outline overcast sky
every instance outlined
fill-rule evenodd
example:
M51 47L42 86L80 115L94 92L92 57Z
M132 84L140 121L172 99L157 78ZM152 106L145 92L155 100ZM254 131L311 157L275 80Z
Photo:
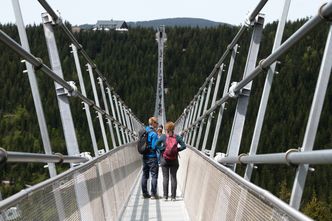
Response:
M167 0L163 1L149 0L69 0L48 0L48 2L54 10L58 10L61 14L62 18L74 25L87 23L94 24L98 20L110 20L108 19L131 21L144 21L164 18L187 17L202 18L218 22L223 22L231 24L238 25L243 23L248 13L258 4L259 0ZM292 0L288 18L291 20L311 16L317 13L318 9L326 0ZM41 19L40 13L44 11L37 0L22 0L20 1L25 24L40 23ZM266 23L274 21L279 19L284 2L284 0L269 0L262 11L265 15ZM12 0L1 0L0 11L0 23L15 22L12 6Z

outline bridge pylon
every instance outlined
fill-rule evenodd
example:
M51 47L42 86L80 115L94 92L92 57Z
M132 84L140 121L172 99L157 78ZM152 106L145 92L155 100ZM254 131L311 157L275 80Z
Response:
M164 125L166 122L165 106L164 99L164 78L163 67L164 47L165 43L167 39L167 37L165 31L165 26L161 25L158 30L156 34L156 40L158 43L158 70L156 98L155 109L154 116L157 117L159 123Z

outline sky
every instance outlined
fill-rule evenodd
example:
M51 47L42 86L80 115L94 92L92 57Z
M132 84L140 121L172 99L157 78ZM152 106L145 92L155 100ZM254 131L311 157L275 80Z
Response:
M200 18L237 25L243 24L247 16L256 6L260 0L168 0L164 1L148 0L87 0L46 0L55 11L59 11L62 18L74 25L87 24L95 24L97 20L123 20L127 22L132 21L143 21L166 18L187 17ZM294 20L317 14L319 7L328 0L292 0L288 17L288 20ZM37 0L20 0L22 12L25 24L41 23L41 18L40 14L45 11L40 5ZM279 19L283 8L284 0L269 0L261 12L265 14L265 24ZM0 11L0 23L4 23L15 22L14 14L12 6L12 0L1 0Z

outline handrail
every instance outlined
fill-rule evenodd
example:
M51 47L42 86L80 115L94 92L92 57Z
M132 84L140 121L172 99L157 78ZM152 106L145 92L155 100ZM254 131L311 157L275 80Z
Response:
M128 143L111 150L108 152L100 156L88 161L88 162L77 166L66 171L54 177L52 177L42 182L32 186L17 193L1 201L0 202L0 211L2 211L5 209L15 205L17 201L18 201L23 198L32 194L33 192L51 185L57 181L58 181L72 173L79 171L85 170L95 165L108 157L112 154L116 153L124 148L135 144L135 142L131 142L133 143Z
M275 196L270 192L261 188L250 182L246 180L242 177L239 175L235 173L230 169L220 164L214 160L204 154L200 151L191 146L187 146L187 147L205 160L212 164L215 168L219 170L223 173L228 176L239 185L243 187L250 192L267 203L271 205L272 204L277 207L283 211L287 212L287 214L291 216L296 220L311 221L312 219L303 214L299 211L291 207L287 204Z
M234 89L234 93L239 93L242 88L243 88L259 74L264 71L282 55L285 53L296 43L317 25L327 19L332 13L332 1L327 4L322 6L321 10L321 14L319 14L313 17L302 26L293 34L282 44L280 46L276 51L272 53L265 59L261 60L256 68L252 72L248 74L248 76L241 80ZM215 105L213 106L204 113L193 123L187 128L183 130L185 132L196 126L198 124L210 114L217 109L220 105L224 103L231 97L229 92L227 95L216 101ZM182 115L178 118L180 119Z
M264 6L268 0L261 0L250 14L247 20L249 21L245 22L240 28L240 29L235 36L231 42L227 47L226 51L223 54L219 60L215 65L209 76L206 78L203 84L199 89L197 93L194 97L186 107L185 109L186 109L193 104L193 103L198 97L202 90L204 90L204 89L211 79L217 72L224 61L233 48L238 42L238 41L246 29L249 25L255 18ZM182 113L176 122L176 124L181 117L182 117L184 113Z
M83 157L77 156L71 156L63 155L59 153L52 154L48 154L30 153L24 152L6 151L5 149L1 148L0 149L0 164L6 162L22 162L29 163L27 162L38 163L82 163L88 161L88 159Z
M42 60L36 57L32 54L28 52L24 49L16 42L10 37L0 29L0 40L9 47L16 53L21 56L25 59L35 67L35 69L39 69L50 77L55 81L68 90L68 93L72 96L76 96L81 99L81 100L112 121L125 129L128 129L129 132L130 130L126 126L121 124L121 123L108 114L102 109L96 105L95 105L94 101L93 101L86 97L70 84L64 80L60 77L47 66L42 62ZM131 132L133 136L137 136L132 132Z
M245 164L251 164L249 163L258 164L286 164L290 165L307 164L332 164L332 149L324 150L307 151L301 152L297 149L291 149L283 153L259 154L253 155L241 154L237 156L233 157L229 157L227 156L223 157L217 155L215 159L222 164L232 163Z
M107 82L106 78L97 67L97 66L88 55L81 44L80 44L72 33L62 21L61 17L59 17L56 13L46 1L47 0L38 0L38 1L45 10L49 13L53 20L56 24L60 25L63 30L72 43L76 46L77 49L91 66L99 76L105 83L110 90L115 94L117 94L116 93L113 87L112 88L108 82ZM133 113L134 118L139 122L142 124L134 114ZM125 103L122 101L121 99L122 103Z

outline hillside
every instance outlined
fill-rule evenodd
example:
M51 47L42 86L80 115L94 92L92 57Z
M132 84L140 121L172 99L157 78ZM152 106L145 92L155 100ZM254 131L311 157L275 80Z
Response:
M220 22L215 22L210 20L197 18L167 18L165 19L159 19L147 21L126 21L127 25L131 28L139 27L150 28L156 28L160 26L160 25L164 25L168 27L193 27L206 28L217 27L221 25L232 26L228 24ZM95 24L83 24L78 26L82 29L87 30L93 29L94 25Z
M161 25L164 25L168 27L194 27L205 28L216 27L220 25L226 25L230 26L229 24L218 22L211 21L206 19L194 18L169 18L167 19L160 19L147 21L127 22L127 24L131 27L157 27Z

